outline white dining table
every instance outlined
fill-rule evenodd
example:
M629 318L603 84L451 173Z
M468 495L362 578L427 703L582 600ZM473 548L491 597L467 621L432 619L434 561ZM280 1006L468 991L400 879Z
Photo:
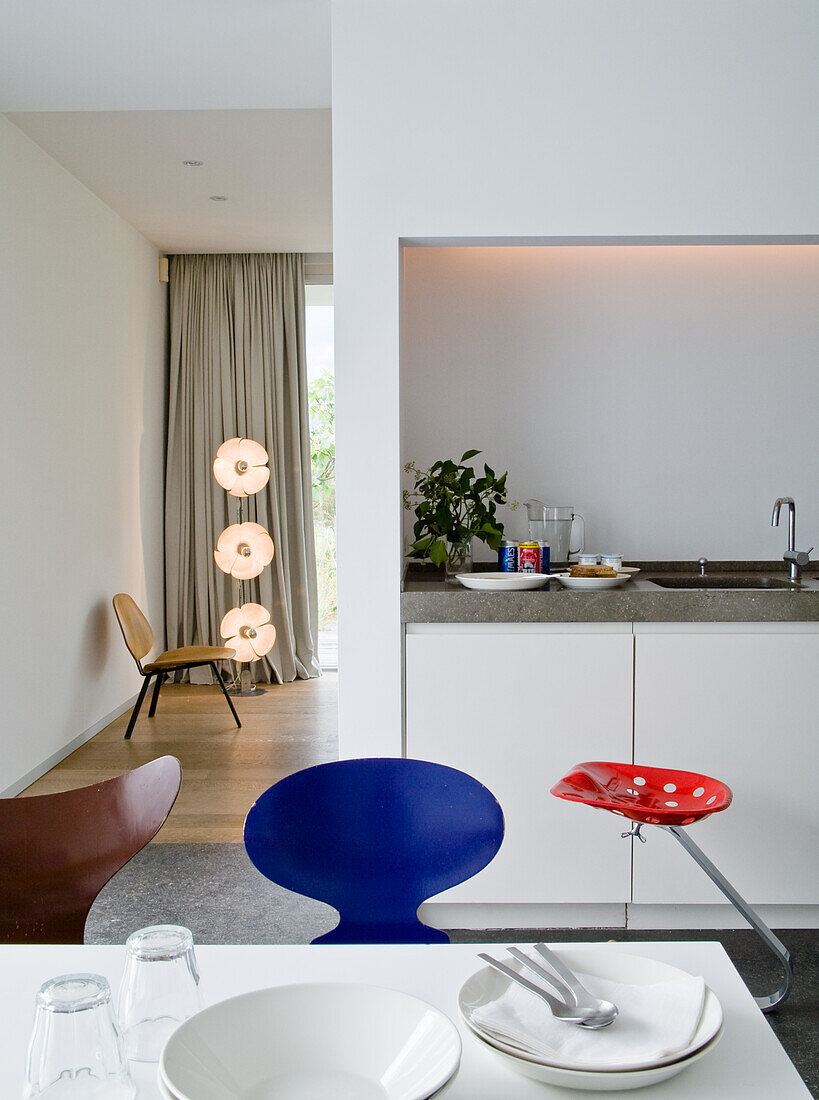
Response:
M499 945L273 946L197 946L204 1001L208 1005L240 993L276 985L318 981L358 982L399 989L437 1006L458 1025L464 1042L460 1071L445 1092L448 1100L545 1100L550 1096L578 1099L583 1093L540 1083L513 1072L474 1038L458 1016L457 997L463 982L483 965L477 956L478 951L503 952ZM650 942L574 944L603 952L622 952L654 958L702 976L721 1001L725 1018L724 1036L710 1054L674 1078L633 1094L649 1100L808 1100L811 1095L720 944L712 942ZM43 981L60 974L93 971L109 978L115 998L124 965L124 946L0 946L0 1099L17 1100L21 1095L26 1050L34 1015L34 995ZM159 1100L155 1065L130 1063L140 1100Z

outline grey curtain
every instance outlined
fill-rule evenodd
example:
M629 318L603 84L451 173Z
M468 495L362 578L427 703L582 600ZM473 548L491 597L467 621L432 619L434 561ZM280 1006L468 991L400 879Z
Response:
M198 644L222 644L218 627L226 611L239 604L238 584L215 566L213 552L219 533L237 519L236 499L219 486L212 474L212 462L222 441L237 436L255 439L269 452L271 475L266 488L244 501L244 520L261 523L271 534L275 547L273 562L257 578L246 583L246 600L260 603L271 612L278 640L266 657L251 666L256 680L288 681L320 675L317 657L317 591L312 519L312 499L304 327L303 256L290 254L181 255L170 258L170 370L165 513L166 619L168 648Z

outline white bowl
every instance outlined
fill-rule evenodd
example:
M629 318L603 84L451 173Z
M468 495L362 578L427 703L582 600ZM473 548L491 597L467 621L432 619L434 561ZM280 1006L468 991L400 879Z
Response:
M539 573L498 572L481 572L477 573L465 573L456 575L456 579L464 586L471 589L492 591L511 590L528 590L540 588L551 579L550 575Z
M722 1025L710 1042L688 1057L666 1065L631 1071L587 1071L566 1069L536 1062L502 1051L470 1027L469 1031L471 1038L486 1051L505 1062L510 1069L532 1079L561 1087L589 1091L627 1091L646 1087L674 1077L710 1053L718 1043L723 1033Z
M489 966L470 976L461 988L458 1000L461 1015L471 1030L485 1043L511 1057L574 1073L579 1072L598 1074L646 1072L688 1059L714 1040L723 1025L722 1008L715 994L706 986L702 1013L694 1035L686 1047L649 1066L643 1062L625 1061L603 1068L584 1062L554 1058L547 1061L538 1056L525 1054L497 1037L487 1035L473 1019L474 1010L492 1002L504 994L509 987L509 980ZM664 962L623 952L562 948L557 952L569 968L576 972L592 975L623 984L638 986L670 981L687 976L684 971ZM509 960L507 965L519 972L522 966L515 960Z
M229 999L202 1011L182 1024L170 1037L160 1058L159 1075L166 1089L177 1100L238 1100L256 1096L271 1100L310 1100L317 1096L332 1096L336 1100L427 1100L456 1073L461 1057L461 1038L453 1022L435 1007L399 991L358 984L318 983L274 987Z

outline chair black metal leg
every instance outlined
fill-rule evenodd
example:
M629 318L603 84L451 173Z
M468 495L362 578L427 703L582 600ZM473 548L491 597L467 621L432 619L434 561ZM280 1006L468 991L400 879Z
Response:
M789 952L781 942L695 843L683 828L676 826L659 826L673 835L757 933L768 948L778 959L785 971L785 976L781 985L774 993L754 998L763 1012L769 1012L784 1002L790 993L793 985L793 970Z
M165 673L160 673L156 675L156 680L149 712L149 717L153 717L155 714L161 686L165 677Z
M133 710L131 716L124 738L130 739L141 707L148 689L151 677L149 675L144 678L142 686Z
M232 701L217 667L214 662L210 662L210 665L225 696L238 728L241 728L241 723Z

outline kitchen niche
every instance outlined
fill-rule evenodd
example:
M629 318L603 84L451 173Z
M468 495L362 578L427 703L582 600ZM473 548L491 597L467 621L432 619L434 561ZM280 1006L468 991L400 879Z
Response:
M534 496L549 504L571 505L586 517L586 548L637 559L775 560L785 547L784 533L770 528L770 509L774 498L785 493L796 498L804 543L819 541L819 504L814 475L819 461L819 238L800 241L551 242L545 243L403 242L401 255L401 461L423 466L478 446L495 471L508 469L511 494L518 502ZM503 515L509 535L520 538L526 531L525 508ZM490 561L492 553L476 543L476 558Z

